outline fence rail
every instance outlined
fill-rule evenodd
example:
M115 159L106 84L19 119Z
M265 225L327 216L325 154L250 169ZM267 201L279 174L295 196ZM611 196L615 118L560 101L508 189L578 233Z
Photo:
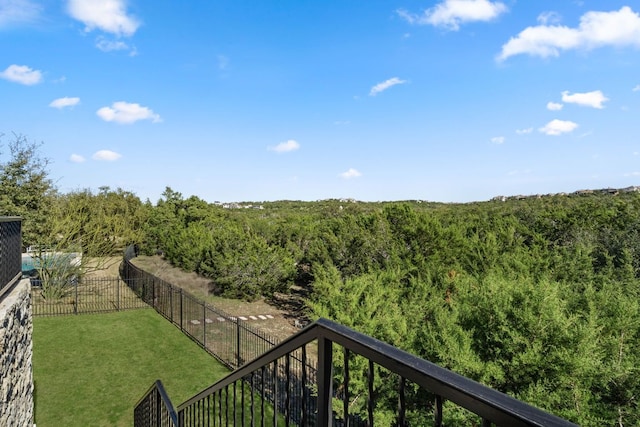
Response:
M0 217L0 300L2 300L5 294L10 291L19 280L21 276L21 219L18 217Z

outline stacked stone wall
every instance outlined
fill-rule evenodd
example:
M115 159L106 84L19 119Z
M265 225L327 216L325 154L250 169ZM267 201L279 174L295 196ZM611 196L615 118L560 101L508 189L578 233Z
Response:
M0 301L0 424L10 426L33 426L33 413L34 409L33 390L34 392L32 369L32 317L30 295L30 284L28 280L22 280L13 290Z

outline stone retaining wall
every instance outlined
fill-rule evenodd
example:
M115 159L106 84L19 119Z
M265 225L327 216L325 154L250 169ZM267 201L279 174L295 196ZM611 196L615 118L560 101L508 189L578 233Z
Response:
M32 371L32 318L29 280L22 280L15 287L0 303L0 424L10 426L32 426L34 406L33 395L34 389Z

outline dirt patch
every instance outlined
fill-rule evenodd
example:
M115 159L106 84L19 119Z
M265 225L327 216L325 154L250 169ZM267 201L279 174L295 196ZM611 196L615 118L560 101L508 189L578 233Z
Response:
M159 256L140 256L131 260L133 264L165 281L177 286L232 316L247 318L246 322L256 328L277 339L282 340L297 332L306 322L301 314L302 305L299 299L283 294L277 295L273 302L263 299L253 302L249 302L233 299L218 297L208 293L211 281L192 272L187 272L175 267Z
M106 257L83 260L86 264L87 271L86 276L88 278L108 278L119 277L119 267L122 260L122 256L118 256L114 257Z

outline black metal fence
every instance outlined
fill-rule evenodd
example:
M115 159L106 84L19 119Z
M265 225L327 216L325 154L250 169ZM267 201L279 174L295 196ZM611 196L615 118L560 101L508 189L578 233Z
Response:
M0 301L9 290L20 280L21 274L21 219L17 217L0 217Z
M234 369L265 352L277 344L277 340L264 332L248 325L238 318L230 315L198 298L180 288L149 273L137 267L129 261L136 255L131 246L125 253L120 273L122 278L137 296L174 324L216 358L229 368Z
M32 280L31 296L33 316L55 316L113 312L133 309L148 308L147 304L137 296L135 292L127 286L126 282L119 278L84 278L72 281L62 290L61 296L47 299L45 293L37 280Z
M137 256L136 246L129 246L125 252L120 274L130 288L144 301L179 328L187 335L222 363L231 369L236 369L278 345L278 340L262 331L252 327L237 317L220 310L185 291L135 266L130 260ZM284 365L277 369L266 369L258 375L254 375L246 378L245 385L261 396L260 405L266 405L273 412L273 405L282 408L287 406L298 408L295 413L302 413L302 407L314 410L316 405L312 390L316 382L317 373L314 348L310 348L309 355L305 349L292 354L289 360L288 372L292 373L288 379L291 390L288 403L284 401L283 395L272 392L274 384L284 384L285 378ZM299 421L298 415L294 415L294 420ZM247 398L255 395L247 392Z

